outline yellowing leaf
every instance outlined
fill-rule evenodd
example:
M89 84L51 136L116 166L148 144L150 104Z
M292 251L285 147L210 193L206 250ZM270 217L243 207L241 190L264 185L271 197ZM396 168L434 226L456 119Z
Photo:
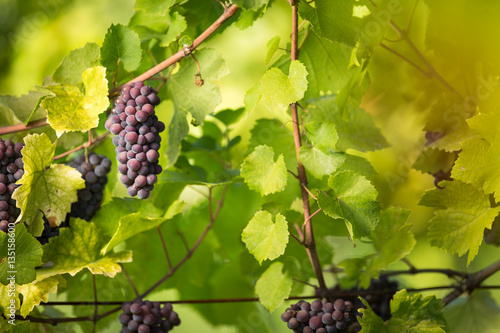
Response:
M55 144L52 144L50 140L46 134L33 134L24 138L25 146L22 150L25 172L22 178L16 183L22 185L16 189L12 196L21 211L18 221L26 221L29 226L41 210L49 220L52 216L58 226L65 219L66 215L71 209L71 204L77 200L77 190L85 187L85 183L80 174L76 169L60 164L51 164L55 149Z
M37 277L48 277L60 274L68 273L73 276L80 271L85 268L89 269L93 274L102 274L109 277L114 277L117 273L121 272L120 262L128 262L132 261L132 253L129 251L124 251L108 254L104 256L100 254L100 251L106 243L106 239L101 230L96 227L95 224L78 219L71 220L70 228L62 228L58 237L52 238L48 244L44 246L43 262L51 261L54 264L50 267L45 267L38 270Z
M82 79L85 89L85 93L81 92L78 87L70 85L62 85L45 87L52 92L53 96L45 98L40 105L47 110L48 118L48 122L56 132L59 137L63 132L74 131L87 131L92 128L97 127L99 114L106 110L109 104L106 74L106 69L101 66L90 68L83 72Z

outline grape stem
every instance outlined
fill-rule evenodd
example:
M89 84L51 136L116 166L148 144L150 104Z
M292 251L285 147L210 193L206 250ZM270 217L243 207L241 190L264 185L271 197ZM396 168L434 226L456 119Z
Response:
M160 238L168 264L169 270L169 272L171 272L173 268L171 262L170 258L166 245L163 235L159 226L156 228Z
M152 77L187 56L210 36L224 23L235 14L238 8L235 4L225 8L224 13L208 28L195 39L193 43L189 48L190 52L186 54L183 50L176 53L170 57L149 70L128 82L127 84L138 81L144 81ZM0 127L0 135L3 135L31 129L48 125L46 117L29 123L26 127L24 124L18 124L4 127ZM120 87L114 89L111 93L120 88Z
M301 141L300 128L298 116L297 103L293 103L290 105L293 127L294 140L296 153L298 174L301 190L304 214L304 222L303 227L305 231L303 238L305 247L319 284L319 290L321 294L326 293L327 290L323 275L322 269L316 249L316 245L314 237L313 228L311 221L311 215L309 201L309 195L308 190L306 190L308 183L305 169L299 158L299 153L301 145ZM298 59L298 7L294 0L289 0L292 8L291 58L291 62Z
M456 289L443 298L443 303L446 305L450 303L459 297L465 292L470 293L476 289L480 288L481 283L494 274L500 270L500 260L487 267L475 273L470 275L463 284L459 285Z
M124 268L123 264L120 264L122 271L127 279L129 283L134 291L137 297L141 296L140 295L135 285L129 275L125 268Z
M86 142L72 149L54 157L53 158L54 161L60 159L73 153L81 149L90 147L91 145L103 140L104 139L111 133L109 132L107 132L89 142Z

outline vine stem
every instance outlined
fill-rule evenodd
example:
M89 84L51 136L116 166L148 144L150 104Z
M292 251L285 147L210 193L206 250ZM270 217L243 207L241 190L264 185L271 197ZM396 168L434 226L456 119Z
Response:
M464 284L462 284L453 291L443 298L443 303L446 305L455 300L465 292L469 293L478 288L482 282L483 282L488 278L500 270L500 260L487 267L469 276Z
M96 331L96 327L98 311L98 306L97 289L95 276L96 275L92 274L93 279L93 283L94 301L94 314L92 318L93 322L93 327L92 332L95 333Z
M81 149L90 147L93 144L102 140L107 137L110 133L111 132L106 132L100 136L90 141L84 143L72 149L54 157L53 159L54 161L64 157Z
M195 39L192 45L188 48L189 52L185 52L185 50L181 50L159 64L135 78L129 81L127 84L138 81L143 81L148 79L181 60L183 58L187 56L209 37L224 23L235 14L238 9L237 5L231 5L225 9L224 13L208 28ZM35 128L44 126L48 124L46 117L29 123L26 127L24 124L19 124L3 127L0 128L0 135L10 134L21 131L29 130Z
M187 56L209 37L212 34L225 22L235 14L239 7L235 5L232 5L226 8L224 12L212 25L193 41L193 44L188 48L189 52L182 50L176 53L161 63L135 78L128 82L128 84L138 81L143 81L153 76L167 68L173 64L179 61L183 58Z
M0 135L10 134L18 132L32 129L40 127L47 125L47 120L48 119L44 118L31 122L30 121L26 127L23 123L9 126L1 127L0 130Z
M307 188L308 183L305 169L299 158L299 152L301 145L301 139L297 106L297 102L290 105L293 127L293 131L297 162L297 167L301 190L304 214L305 243L307 253L319 283L319 289L322 294L327 292L327 290L320 262L316 249L316 245L314 237L313 228L311 221L311 215L309 201L309 192L304 188ZM291 61L294 61L298 59L298 6L291 0L289 0L292 7Z
M216 219L219 214L224 202L225 195L227 191L227 186L225 186L222 192L221 197L218 203L216 210L212 213L212 191L210 188L209 195L209 203L210 221L209 223L194 245L191 248L185 256L176 266L169 270L169 272L152 286L146 291L140 295L142 299L155 289L174 274L194 253L197 249L213 226Z

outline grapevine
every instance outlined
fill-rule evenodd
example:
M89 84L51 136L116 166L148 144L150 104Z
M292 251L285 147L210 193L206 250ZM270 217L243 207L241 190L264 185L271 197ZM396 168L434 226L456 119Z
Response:
M500 319L498 247L500 243L500 135L500 64L494 40L500 28L498 6L484 2L424 1L239 0L175 1L134 0L70 3L27 0L17 5L8 0L4 7L0 89L0 155L0 332L214 332L375 333L387 331L449 333L469 332L496 333Z

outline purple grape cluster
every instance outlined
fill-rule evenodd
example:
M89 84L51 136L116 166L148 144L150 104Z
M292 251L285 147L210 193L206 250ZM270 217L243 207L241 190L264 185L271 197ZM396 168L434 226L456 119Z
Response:
M290 306L281 316L282 320L287 323L288 327L296 333L327 333L348 332L348 325L355 321L354 308L353 303L349 301L345 301L341 299L337 299L333 303L324 301L316 300L311 303L302 300L297 303Z
M14 183L24 175L24 164L22 159L21 150L24 145L21 143L14 143L10 140L4 140L0 138L0 231L7 232L9 229L9 223L14 223L20 213L20 209L16 207L16 201L11 197L13 192L19 186Z
M47 217L43 216L44 224L44 228L40 237L35 238L39 241L41 245L43 245L49 242L49 239L60 235L60 231L59 229L64 227L68 227L69 218L66 218L66 221L61 223L60 225L56 227L52 227L49 222L46 218Z
M119 315L119 320L122 325L122 333L136 332L143 333L163 333L168 332L176 326L180 325L180 320L178 314L173 309L172 304L166 303L162 308L159 302L144 301L137 299L132 302L127 302L122 305L122 309L123 313Z
M85 155L82 155L72 161L69 165L79 171L85 181L85 188L78 190L78 201L73 203L67 218L72 217L77 217L89 221L100 207L102 201L104 188L108 181L107 176L111 168L111 161L103 155L98 155L94 152L88 153L88 163L85 159Z
M124 185L128 187L127 193L131 196L137 196L141 199L147 199L157 180L157 174L161 173L162 169L158 162L161 138L159 134L166 129L163 122L159 121L155 114L154 107L159 104L158 92L150 86L145 86L143 82L139 81L123 87L121 94L115 101L115 106L105 124L106 129L114 134L113 143L116 147L117 159L119 163L118 170L122 175L121 180Z

